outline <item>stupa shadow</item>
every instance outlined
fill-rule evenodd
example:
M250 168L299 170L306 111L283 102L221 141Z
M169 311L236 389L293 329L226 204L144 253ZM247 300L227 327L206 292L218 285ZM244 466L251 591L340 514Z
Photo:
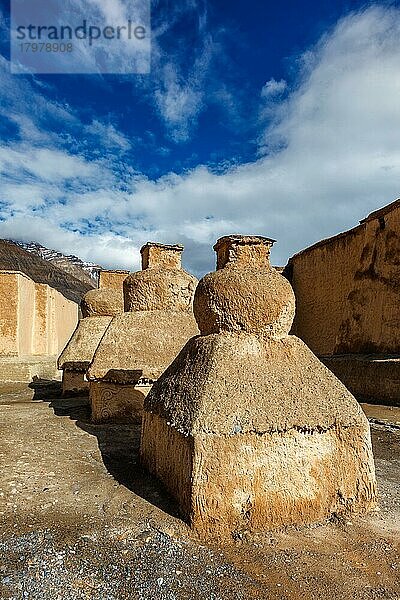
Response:
M91 422L90 413L90 406L86 397L75 397L66 399L55 399L49 404L56 416L67 416L74 421L77 427L96 438L104 466L110 475L121 485L166 513L174 517L179 517L179 510L177 504L169 495L161 483L144 469L140 463L139 456L141 428L141 423L110 424L112 423L96 424Z
M34 376L32 380L28 385L28 388L33 391L33 395L32 400L39 400L57 398L61 396L62 390L62 386L61 381L53 379L45 379Z

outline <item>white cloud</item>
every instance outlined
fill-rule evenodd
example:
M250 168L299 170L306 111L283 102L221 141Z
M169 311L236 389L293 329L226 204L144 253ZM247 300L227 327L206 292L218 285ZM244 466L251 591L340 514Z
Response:
M104 124L97 120L94 120L90 125L86 127L86 132L99 138L102 146L109 149L119 149L125 151L129 150L132 146L125 136L118 131L112 124Z
M189 127L191 124L191 120L196 118L202 107L203 93L196 82L184 82L180 80L175 67L171 64L167 64L163 69L163 77L162 85L155 93L155 98L157 106L171 133L171 137L176 141L186 141L189 137Z
M138 269L140 264L140 246L135 246L130 239L125 238L121 235L105 234L90 236L82 236L78 232L66 230L45 216L37 216L30 219L28 228L25 216L19 215L11 218L6 223L0 223L2 237L18 240L31 241L39 241L47 247L74 254L86 260L106 266L118 265L118 268L134 270Z
M399 195L400 169L400 145L398 141L400 126L400 45L400 9L371 8L361 13L349 15L303 57L301 74L294 90L289 90L285 100L276 102L273 123L260 137L263 154L257 161L216 173L201 165L188 173L167 175L155 181L136 174L129 190L120 191L117 180L100 164L73 157L80 163L70 163L60 156L46 167L27 159L32 156L26 148L18 148L26 154L25 159L16 156L16 164L31 169L30 189L35 202L39 202L44 176L51 191L52 201L46 210L33 211L21 202L11 211L3 210L4 223L0 223L0 236L29 238L35 237L39 242L109 266L138 266L138 247L149 239L170 242L182 241L187 247L186 264L198 272L212 268L214 260L211 245L218 236L229 233L260 233L279 240L273 255L274 264L284 264L289 255L318 240L352 226L370 211L388 203ZM19 184L24 198L28 196L27 181L8 181L8 196L17 199ZM75 167L79 171L81 189L69 189L67 184L70 171ZM55 202L57 191L64 204ZM177 79L176 98L181 85ZM173 74L170 89L175 89Z
M270 80L266 82L261 91L261 96L264 98L268 98L278 96L282 94L287 88L287 84L285 80L281 79L280 81L276 81L273 77Z
M0 148L0 170L7 175L14 173L18 175L22 170L26 171L29 175L51 183L64 182L70 179L94 177L97 173L95 165L80 158L55 149L39 148L31 148L24 145L19 145L16 150L11 146Z
M206 81L210 71L214 55L217 49L210 38L206 35L201 41L201 45L198 49L198 56L187 75L183 75L180 71L178 65L172 61L162 66L158 63L161 85L155 90L155 102L161 117L164 121L172 139L177 142L188 141L190 133L197 121L198 116L204 107L206 93ZM155 62L160 62L160 56Z
M81 125L79 120L70 107L55 101L50 101L40 93L41 88L45 87L43 83L36 80L34 76L29 78L13 76L10 72L10 63L0 54L0 91L1 95L0 114L3 118L13 120L20 126L22 134L34 133L33 141L38 138L39 127L42 139L48 139L48 134L43 130L48 120L54 120L63 123L65 128Z

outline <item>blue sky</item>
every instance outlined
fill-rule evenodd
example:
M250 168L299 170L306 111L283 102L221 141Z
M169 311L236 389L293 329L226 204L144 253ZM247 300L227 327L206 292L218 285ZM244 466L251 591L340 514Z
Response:
M284 264L290 255L316 241L354 225L369 212L399 197L400 153L400 8L397 2L372 3L335 1L243 2L183 0L179 2L152 2L152 67L150 75L11 75L9 65L7 3L1 2L0 115L0 236L36 242L111 267L136 269L139 265L139 247L148 240L185 244L185 265L199 275L214 267L213 244L218 236L233 233L259 233L279 240L273 252L274 264ZM109 0L108 6L127 3L122 0Z

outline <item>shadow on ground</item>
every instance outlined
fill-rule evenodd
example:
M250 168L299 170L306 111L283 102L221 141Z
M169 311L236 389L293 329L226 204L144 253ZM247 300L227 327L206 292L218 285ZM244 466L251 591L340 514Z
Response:
M96 437L104 465L109 473L118 483L173 517L179 517L179 512L177 504L168 494L161 484L140 465L139 455L140 443L141 425L137 423L127 424L95 424L91 422L89 401L87 395L71 398L61 398L53 399L49 405L53 410L56 416L68 417L75 422L77 427Z
M32 400L42 400L55 398L59 398L62 392L62 385L61 381L57 380L49 380L41 379L35 376L32 381L28 386L29 389L32 390L33 396Z

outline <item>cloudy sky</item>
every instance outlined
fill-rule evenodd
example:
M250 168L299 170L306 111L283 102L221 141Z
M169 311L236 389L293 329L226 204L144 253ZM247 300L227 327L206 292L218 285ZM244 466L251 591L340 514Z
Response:
M231 233L262 234L279 240L273 251L273 263L283 265L291 255L314 242L354 226L364 215L400 197L400 8L398 2L369 3L339 0L293 0L279 3L214 0L153 1L152 6L152 45L151 72L146 75L12 75L9 62L9 16L5 2L1 0L0 115L0 237L31 241L110 267L136 269L139 265L139 247L148 240L185 244L185 266L199 275L215 267L212 245L219 236ZM108 0L103 4L111 14L129 4L128 0Z

